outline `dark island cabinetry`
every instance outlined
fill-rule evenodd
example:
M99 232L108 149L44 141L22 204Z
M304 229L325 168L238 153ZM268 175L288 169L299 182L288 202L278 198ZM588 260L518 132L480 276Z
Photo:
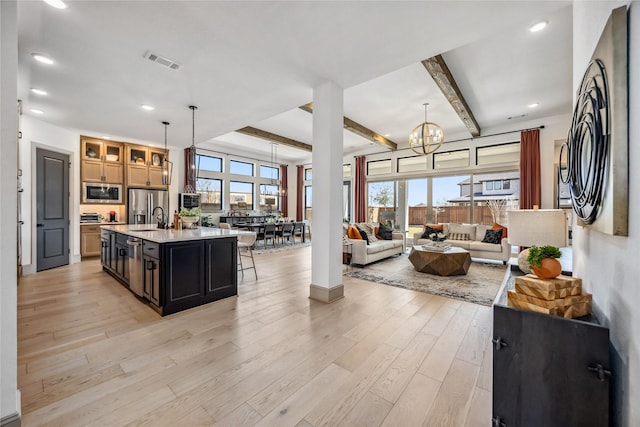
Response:
M561 426L600 427L609 425L609 392L610 382L609 329L598 324L594 315L575 319L569 319L508 307L504 298L500 297L494 306L493 341L493 403L492 426L543 426L548 427Z
M163 316L232 296L237 295L237 239L236 235L202 239L182 240L173 242L161 243L151 241L138 237L142 242L142 256L136 260L128 255L126 243L127 235L112 231L102 230L102 268L126 286L129 287L129 275L137 271L143 276L137 278L142 284L141 298L149 302ZM131 268L131 262L136 263L139 268ZM136 278L131 278L133 284Z

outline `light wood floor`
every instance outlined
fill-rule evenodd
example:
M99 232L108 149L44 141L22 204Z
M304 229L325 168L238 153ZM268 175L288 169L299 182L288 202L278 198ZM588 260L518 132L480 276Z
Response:
M22 397L23 426L125 426L130 425L171 426L225 425L230 426L489 426L491 414L491 308L345 277L345 298L330 305L309 300L311 247L256 256L259 282L248 272L239 287L239 296L162 318L104 272L96 259L21 278L18 291L18 379Z

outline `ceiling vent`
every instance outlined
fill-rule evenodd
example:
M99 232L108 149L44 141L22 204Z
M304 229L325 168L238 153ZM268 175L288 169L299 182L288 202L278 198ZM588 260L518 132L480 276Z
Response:
M150 51L148 51L144 54L144 58L170 69L174 70L178 70L182 68L182 65L172 60L157 54Z

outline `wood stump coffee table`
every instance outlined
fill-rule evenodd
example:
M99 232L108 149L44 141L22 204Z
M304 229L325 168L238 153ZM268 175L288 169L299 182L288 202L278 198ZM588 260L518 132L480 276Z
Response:
M418 246L413 246L409 255L409 259L416 270L420 272L443 276L462 275L466 275L469 269L471 262L471 258L469 252L464 249L456 247L452 247L448 250L444 252L426 250Z

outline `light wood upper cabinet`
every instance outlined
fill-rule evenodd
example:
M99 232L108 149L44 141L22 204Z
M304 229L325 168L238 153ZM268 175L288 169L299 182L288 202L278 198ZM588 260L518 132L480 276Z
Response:
M86 182L98 182L120 184L124 183L124 174L123 159L124 145L121 143L108 141L81 136L81 181Z
M162 168L164 157L164 151L148 147L128 144L126 147L127 186L134 187L142 187L166 189L166 185L162 185Z

